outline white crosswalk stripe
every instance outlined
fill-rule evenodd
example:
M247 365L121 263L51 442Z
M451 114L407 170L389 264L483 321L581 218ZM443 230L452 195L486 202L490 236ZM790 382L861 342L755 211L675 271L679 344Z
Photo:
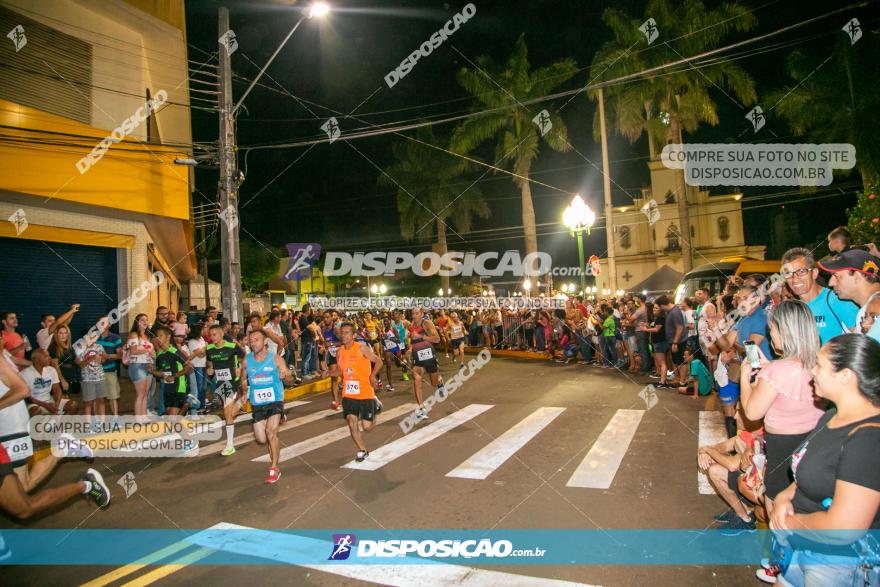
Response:
M639 410L619 409L576 469L567 483L566 487L574 487L608 489L611 485L619 467L637 430L645 411Z
M279 457L279 462L286 461L336 442L350 436L349 427L346 425L339 428L298 443L282 448ZM418 406L412 402L383 411L378 415L377 425L413 411ZM251 460L255 462L270 462L270 455L264 455Z
M360 582L369 582L384 585L415 586L436 585L456 585L466 587L493 587L497 585L508 587L591 587L585 584L505 572L482 568L427 561L417 564L303 564L303 558L326 559L332 550L333 542L279 532L268 531L222 522L202 532L189 537L187 541L205 548L289 564L348 578Z
M700 411L699 416L699 437L698 446L715 445L727 439L726 429L724 425L724 415L716 411ZM717 493L709 481L706 473L698 468L697 471L699 494L711 495Z
M472 419L493 407L493 405L471 404L429 425L412 432L406 436L383 446L375 451L371 452L368 458L362 462L352 461L342 466L346 468L365 470L376 470L396 459L437 438L446 432Z
M148 444L160 441L172 441L180 438L180 435L173 433L149 440L141 441L128 448L119 448L120 451L135 453L140 450L144 450ZM217 453L223 450L226 445L225 441L221 441L204 447L199 447L199 451L191 451L191 456L200 456ZM219 429L225 429L225 419L221 413L218 421L214 422L207 427L207 430L212 431ZM237 446L253 440L253 433L239 436L234 438L234 445ZM285 410L310 403L310 400L295 400L284 404ZM239 423L249 421L253 418L251 413L246 413L238 416L234 419L234 423ZM315 415L310 415L305 418L313 417ZM327 410L327 412L332 412L332 410Z
M283 425L279 427L279 432L284 431L340 414L337 410L327 409L290 420ZM225 439L203 447L199 447L199 456L208 455L221 452L225 448L226 444ZM234 436L233 444L237 447L255 440L252 432Z
M552 407L541 407L511 428L446 475L448 477L475 479L484 479L504 463L563 412L566 408Z

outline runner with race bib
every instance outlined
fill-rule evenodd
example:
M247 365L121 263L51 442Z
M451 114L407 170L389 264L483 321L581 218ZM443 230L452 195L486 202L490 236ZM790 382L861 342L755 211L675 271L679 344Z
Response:
M329 311L325 311L323 317L323 321L321 325L321 330L326 356L327 367L330 372L332 399L331 408L335 410L339 410L341 406L339 399L339 389L337 386L338 377L333 374L333 366L337 364L337 355L340 341L339 334L339 329L334 322L332 315Z
M427 412L424 407L422 388L423 377L427 373L430 377L431 383L439 390L441 397L445 396L445 389L440 380L439 367L435 350L433 345L440 342L440 337L434 325L420 308L413 308L412 313L413 320L410 327L411 337L411 347L413 362L414 386L414 394L419 407L415 413L416 420L421 421L427 418Z
M233 441L234 437L234 420L240 411L244 398L241 388L241 366L246 353L237 345L224 339L223 327L219 325L213 325L209 331L210 344L206 348L206 374L211 379L214 386L214 396L222 401L226 426L225 425L227 445L221 453L222 456L230 456L236 452Z
M382 368L382 360L366 343L354 341L354 324L345 322L340 329L342 344L337 353L337 364L333 366L333 373L343 379L343 397L342 402L343 414L348 424L351 436L357 448L356 461L361 462L369 455L359 427L359 421L365 432L369 432L374 427L376 414L383 408L376 397L377 377Z
M255 440L260 444L267 444L271 462L265 483L274 484L280 479L281 473L278 464L280 448L277 432L281 417L284 412L284 385L294 385L293 378L282 357L268 352L267 335L259 328L251 331L248 337L251 352L246 357L243 364L243 372L247 376L241 380L243 388L247 393L251 405Z
M465 325L460 319L458 312L454 311L450 315L450 321L448 326L453 352L453 363L457 359L459 363L459 370L464 370L464 355L465 341L467 334Z

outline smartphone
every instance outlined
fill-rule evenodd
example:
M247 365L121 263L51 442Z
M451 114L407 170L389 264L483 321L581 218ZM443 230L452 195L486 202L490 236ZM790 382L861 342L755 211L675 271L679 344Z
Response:
M753 341L745 341L744 345L746 357L750 364L752 369L756 369L760 367L760 359L757 346Z

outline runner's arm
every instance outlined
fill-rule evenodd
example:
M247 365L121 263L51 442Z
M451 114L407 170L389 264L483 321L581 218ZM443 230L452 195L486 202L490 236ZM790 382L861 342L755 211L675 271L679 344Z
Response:
M432 321L428 320L426 328L426 336L423 337L423 339L435 344L440 342L440 337Z
M274 359L275 359L276 368L278 369L280 378L285 386L291 386L295 385L295 380L292 375L286 364L281 356L276 354Z
M240 372L239 376L240 380L240 384L239 389L240 397L247 396L249 387L247 376L247 356L242 361L240 368Z
M17 403L30 395L29 389L26 383L7 361L0 357L0 381L8 387L9 391L0 398L0 410L1 410Z

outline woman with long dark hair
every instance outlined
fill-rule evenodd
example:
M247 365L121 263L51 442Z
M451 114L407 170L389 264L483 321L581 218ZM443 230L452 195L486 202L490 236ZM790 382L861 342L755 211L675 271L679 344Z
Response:
M70 328L66 325L62 325L56 329L48 350L51 362L58 372L62 391L65 396L73 395L78 397L81 385L80 370L76 362L76 354L72 344L73 343Z
M862 334L844 334L832 338L822 348L812 369L815 394L834 403L791 457L795 481L778 494L770 521L771 529L795 532L786 539L794 551L783 577L784 584L797 585L847 586L856 584L856 573L860 573L857 552L866 550L867 541L860 541L866 530L880 530L880 344ZM782 305L790 302L782 301L774 312L775 317Z
M133 321L125 346L125 351L128 355L128 375L134 385L136 394L134 408L134 415L139 416L147 416L147 400L153 380L149 370L155 359L156 354L147 332L149 325L149 320L146 314L138 314Z

